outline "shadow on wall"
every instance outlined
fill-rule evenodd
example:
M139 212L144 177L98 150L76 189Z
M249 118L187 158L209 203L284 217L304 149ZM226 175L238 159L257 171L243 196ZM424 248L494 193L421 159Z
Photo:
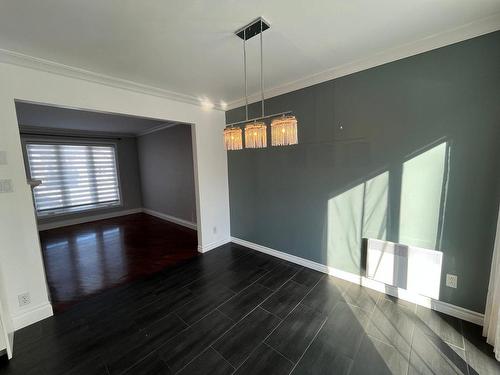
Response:
M451 147L447 139L440 139L410 155L399 163L366 177L344 191L334 193L327 203L326 248L326 259L329 266L363 274L365 267L362 257L362 238L369 238L390 241L420 248L442 251L443 216L446 205L446 198ZM417 278L425 273L425 266L425 262L420 264L407 264L412 273L405 270L406 280L400 280L400 288L415 284L416 280L410 280L412 275ZM433 291L431 297L439 299L439 278L428 289ZM386 270L391 273L391 278L395 270Z

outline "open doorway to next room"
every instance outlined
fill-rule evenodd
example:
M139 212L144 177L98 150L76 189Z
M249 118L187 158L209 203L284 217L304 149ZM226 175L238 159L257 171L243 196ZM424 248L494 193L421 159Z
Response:
M117 114L99 113L16 101L16 107L27 178L32 187L34 207L38 225L41 247L52 304L56 313L80 301L105 290L152 274L197 256L196 207L191 125L182 123L133 117Z

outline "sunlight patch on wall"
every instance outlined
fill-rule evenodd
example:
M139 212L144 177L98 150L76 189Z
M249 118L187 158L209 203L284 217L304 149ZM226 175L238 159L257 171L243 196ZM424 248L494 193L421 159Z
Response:
M388 203L388 195L389 173L385 172L365 182L364 204L363 215L362 237L366 238L387 239L387 225Z
M399 229L399 243L431 249L437 249L437 239L439 234L440 218L440 212L443 188L447 144L444 142L414 157L403 164Z
M353 272L359 272L360 267L361 241L362 237L368 237L385 239L387 235L387 216L388 186L389 176L387 171L348 190L328 200L327 264Z

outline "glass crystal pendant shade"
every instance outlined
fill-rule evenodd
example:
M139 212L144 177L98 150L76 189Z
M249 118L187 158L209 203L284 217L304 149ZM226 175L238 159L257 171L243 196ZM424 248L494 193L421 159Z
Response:
M263 122L256 122L246 125L245 130L245 148L263 148L267 147L267 125Z
M240 128L227 128L225 129L224 130L224 140L225 150L240 150L243 148L242 135L242 129Z
M272 146L279 146L294 145L298 143L297 128L297 120L295 116L283 116L272 121L271 126Z

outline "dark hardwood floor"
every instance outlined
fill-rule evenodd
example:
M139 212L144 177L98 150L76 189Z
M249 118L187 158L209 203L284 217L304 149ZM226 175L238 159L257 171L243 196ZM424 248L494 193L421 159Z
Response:
M170 266L155 274L106 291L73 307L62 313L17 332L15 338L15 358L9 363L0 361L0 374L46 375L75 374L95 375L226 374L499 374L500 366L493 358L492 348L482 339L480 327L296 265L232 244L228 244L181 264Z
M52 303L56 312L62 311L73 304L102 291L157 272L165 268L198 256L196 231L144 214L135 214L44 231L40 232L41 245Z

